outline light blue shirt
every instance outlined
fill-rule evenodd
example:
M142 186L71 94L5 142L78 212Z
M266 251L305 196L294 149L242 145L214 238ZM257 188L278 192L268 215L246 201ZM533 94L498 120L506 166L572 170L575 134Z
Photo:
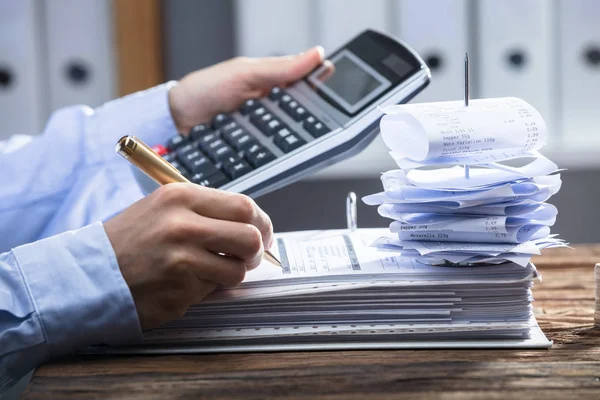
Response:
M177 132L170 114L167 93L173 82L110 102L96 109L83 106L73 106L56 111L50 119L42 135L23 144L20 136L0 145L0 393L45 359L64 354L89 345L103 343L116 345L141 339L141 329L132 296L122 276L113 250L102 223L142 197L142 191L134 178L130 164L115 152L116 140L125 135L134 135L151 145L163 143Z

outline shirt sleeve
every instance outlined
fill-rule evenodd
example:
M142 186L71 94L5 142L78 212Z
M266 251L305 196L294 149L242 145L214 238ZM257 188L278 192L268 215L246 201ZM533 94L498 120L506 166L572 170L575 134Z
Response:
M141 198L143 193L132 172L131 165L114 151L119 138L125 135L135 135L150 145L161 144L177 132L169 110L168 91L176 83L170 82L165 84L115 100L95 109L84 106L73 106L58 110L51 117L42 135L17 148L13 146L0 146L0 239L0 252L5 252L16 246L50 236L68 230L77 229L96 221L104 221Z
M116 257L101 223L144 196L128 163L115 152L115 143L122 135L135 135L150 145L162 143L177 132L169 110L168 92L173 83L169 83L110 102L96 109L83 106L73 106L56 111L50 119L42 135L33 139L8 142L0 148L0 268L0 393L47 357L60 355L91 344L117 344L141 339L141 332L133 299L117 265Z
M41 362L49 357L60 355L94 344L116 345L141 340L142 334L133 299L119 269L114 252L102 224L98 222L89 226L18 247L0 256L0 393Z

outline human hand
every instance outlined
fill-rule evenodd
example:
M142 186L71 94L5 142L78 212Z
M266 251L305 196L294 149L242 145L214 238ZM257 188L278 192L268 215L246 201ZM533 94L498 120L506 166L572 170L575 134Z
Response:
M186 76L175 86L169 92L169 103L172 116L179 131L186 133L195 125L210 121L213 116L222 112L229 112L238 108L244 100L265 96L273 86L284 86L289 83L299 80L323 62L323 47L317 46L297 55L280 57L256 58L238 57L192 73Z
M115 252L122 274L131 291L142 328L150 329L183 315L190 305L200 302L219 285L231 286L239 284L244 279L246 271L257 267L261 261L265 243L269 248L273 239L272 225L268 216L247 196L184 183L172 183L159 188L105 223L104 227Z

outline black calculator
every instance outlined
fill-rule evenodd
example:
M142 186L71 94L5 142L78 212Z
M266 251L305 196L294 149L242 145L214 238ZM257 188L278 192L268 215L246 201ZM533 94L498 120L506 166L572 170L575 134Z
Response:
M200 185L243 193L255 197L282 187L360 152L379 134L379 121L382 115L377 106L405 103L422 90L430 82L430 71L418 54L404 43L387 35L367 29L327 57L329 61L316 69L303 79L285 88L273 87L267 97L247 100L238 111L228 114L219 114L208 124L197 125L191 129L188 135L178 135L171 138L165 146L168 152L162 156L191 181Z

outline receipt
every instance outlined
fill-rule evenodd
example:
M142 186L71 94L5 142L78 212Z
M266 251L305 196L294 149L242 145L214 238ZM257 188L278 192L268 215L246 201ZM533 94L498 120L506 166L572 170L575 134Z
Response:
M523 100L512 97L505 98L483 99L472 100L467 108L461 101L448 102L396 105L381 108L385 114L380 125L382 137L387 147L400 157L415 161L425 161L442 164L476 164L496 162L523 156L541 148L545 143L547 135L546 125L542 117L535 108Z
M423 188L461 189L465 190L473 188L479 188L489 186L496 186L502 183L548 175L555 173L560 170L556 164L540 154L522 167L515 168L501 165L494 163L485 168L470 168L469 178L465 177L464 167L460 166L456 166L449 168L428 169L428 170L413 169L404 174L406 181L415 186Z
M379 214L394 221L388 226L392 236L376 241L373 246L383 251L400 252L401 256L428 265L442 265L448 262L461 265L495 265L510 262L523 266L527 265L531 256L544 248L566 246L564 241L550 236L550 228L556 222L557 208L544 202L560 190L562 184L559 166L537 151L546 143L546 126L540 114L529 104L517 97L475 100L466 108L462 101L387 106L382 108L384 115L380 126L383 139L399 168L381 173L383 191L366 196L362 200L369 205L377 205Z
M511 232L525 225L538 225L553 226L557 218L553 217L545 219L534 219L527 216L523 217L491 216L457 216L453 217L447 214L414 213L402 215L400 220L397 216L390 227L393 232L398 231L417 231L446 230L468 232Z
M530 204L508 206L504 205L487 205L470 207L459 209L453 209L439 206L407 204L381 204L378 208L378 213L384 217L400 221L406 221L413 215L427 214L446 215L455 218L467 215L474 216L519 216L523 218L536 219L540 219L544 220L556 217L558 212L555 206L545 203L534 203Z
M409 241L413 240L428 241L461 242L484 243L523 243L530 240L535 240L547 237L550 233L550 227L542 225L527 225L511 232L464 232L445 230L435 231L437 230L427 231L401 231L397 233L399 239Z

